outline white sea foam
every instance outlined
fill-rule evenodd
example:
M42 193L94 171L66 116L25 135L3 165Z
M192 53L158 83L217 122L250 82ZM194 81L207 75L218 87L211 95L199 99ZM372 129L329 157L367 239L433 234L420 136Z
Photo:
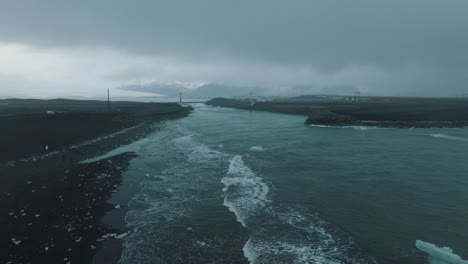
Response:
M195 229L197 222L190 217L196 209L203 205L204 200L214 200L219 201L219 190L213 191L220 179L219 168L224 168L228 162L227 158L233 156L214 150L219 150L216 146L212 147L198 141L198 134L169 121L161 130L154 134L151 140L141 148L141 155L132 161L127 174L150 175L148 176L159 175L165 180L155 181L150 177L142 177L140 184L141 188L128 205L129 210L125 217L127 227L133 231L125 238L120 263L174 263L181 260L176 256L190 251L193 247L192 232L179 232L176 227L185 224ZM204 237L196 246L211 250L212 237Z
M247 226L247 220L254 215L269 202L268 198L269 188L267 184L263 182L262 178L256 176L250 168L245 165L241 156L237 155L230 160L229 170L226 177L222 178L221 182L226 186L223 190L225 195L224 204L229 210L235 214L238 221L245 227Z
M439 247L433 244L419 240L416 240L416 247L423 252L429 255L429 263L432 264L468 264L468 261L464 260L459 256L453 253L452 249L447 247Z
M255 241L251 237L243 247L244 256L248 259L251 264L270 263L287 263L302 264L306 263L323 264L341 264L345 262L334 260L332 256L328 252L324 252L320 247L316 248L310 245L297 245L276 241L261 241L263 242Z
M262 151L265 149L261 146L253 146L248 150L253 151Z
M467 138L452 136L445 134L429 134L429 136L436 138L440 138L449 140L466 141L468 142L468 138Z
M273 208L266 209L263 221L259 222L259 226L253 227L251 236L243 248L244 255L252 264L267 263L295 263L299 264L308 263L329 263L333 264L356 263L369 263L376 262L372 259L363 257L352 240L348 235L334 231L333 234L329 231L330 227L315 215L303 214L296 210L289 208Z
M194 134L192 132L191 134L179 137L172 140L176 145L180 149L187 153L188 157L188 161L194 163L204 163L204 162L220 158L224 156L224 153L215 150L206 145L202 144L193 139Z
M337 126L321 125L317 125L311 124L310 127L325 128L329 128L340 129L344 128L349 129L361 130L378 129L385 129L383 128L372 126Z

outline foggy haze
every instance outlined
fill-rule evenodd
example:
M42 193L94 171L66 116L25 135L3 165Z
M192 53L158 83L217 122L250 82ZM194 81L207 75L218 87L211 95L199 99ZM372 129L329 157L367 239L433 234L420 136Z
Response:
M352 93L355 89L369 95L438 96L468 96L468 28L468 2L455 0L445 1L425 0L403 1L337 1L333 0L313 1L300 0L294 1L259 0L253 1L217 1L213 0L193 1L81 1L69 2L48 0L40 1L0 1L0 97L44 97L77 96L100 97L108 88L115 89L125 87L141 91L149 91L147 87L166 86L166 94L170 95L170 87L192 89L215 85L243 93L254 87L264 94L273 95L288 91L303 91L307 93Z

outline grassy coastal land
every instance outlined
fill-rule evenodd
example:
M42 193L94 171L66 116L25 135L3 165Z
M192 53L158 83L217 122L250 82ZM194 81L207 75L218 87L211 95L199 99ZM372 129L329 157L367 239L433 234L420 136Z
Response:
M253 110L267 111L303 115L308 116L304 124L311 125L338 126L356 126L399 127L459 127L468 126L468 99L462 98L420 98L398 97L368 97L362 98L322 96L302 96L293 98L265 101L256 101L252 106L250 101L246 99L237 99L215 98L207 102L208 105Z
M191 111L191 107L184 107L174 103L150 103L116 102L108 106L107 102L97 101L53 100L23 100L11 99L0 101L0 126L2 130L0 137L0 209L0 245L4 250L0 250L0 262L5 263L84 263L89 262L106 238L122 238L126 233L122 230L115 230L101 223L100 218L113 207L107 201L122 180L121 172L126 170L133 153L125 153L102 160L81 165L79 161L101 154L118 146L137 140L156 130L155 123L162 120L186 116Z

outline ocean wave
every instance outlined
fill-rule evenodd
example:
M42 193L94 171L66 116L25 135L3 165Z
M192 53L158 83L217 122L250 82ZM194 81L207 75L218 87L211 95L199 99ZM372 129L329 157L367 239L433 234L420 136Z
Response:
M190 134L179 137L172 140L180 150L188 153L186 153L188 157L188 161L192 163L204 163L204 162L216 159L223 158L225 154L210 147L204 144L198 142L192 137L196 134L191 133Z
M253 264L272 263L295 263L299 264L308 263L338 264L353 263L375 263L375 260L363 256L350 236L327 224L315 215L304 214L289 208L270 208L262 221L259 221L259 228L253 228L254 231L249 239L243 247L244 256Z
M428 135L435 138L439 138L451 140L464 141L468 141L468 138L467 138L452 136L445 134L430 134Z
M223 177L221 181L225 186L223 190L225 196L223 205L227 207L230 211L234 213L238 221L245 227L247 226L247 220L254 215L269 202L268 196L270 190L267 184L263 182L263 179L255 175L255 174L243 161L241 156L237 155L230 160L229 170L226 177Z
M221 259L229 257L229 253L224 254L222 244L233 238L215 233L197 233L191 230L203 229L206 223L198 223L199 219L191 216L198 214L203 206L214 203L222 208L221 190L219 188L219 182L224 175L225 170L219 168L226 168L232 155L220 152L219 147L205 144L197 139L200 134L169 121L165 126L152 136L151 140L141 148L142 155L131 161L127 179L137 178L140 188L128 205L129 210L125 217L126 225L132 232L125 238L120 263L179 263L183 259L189 259L194 263L206 263L206 259L199 255L201 251ZM233 218L227 211L225 218ZM152 176L156 176L162 180L155 181ZM237 251L237 256L242 257L242 253ZM229 261L220 261L220 263L229 263Z
M317 125L311 124L310 127L324 128L328 128L341 129L343 128L348 129L363 130L376 129L384 129L386 128L382 128L373 126L339 126L321 125Z

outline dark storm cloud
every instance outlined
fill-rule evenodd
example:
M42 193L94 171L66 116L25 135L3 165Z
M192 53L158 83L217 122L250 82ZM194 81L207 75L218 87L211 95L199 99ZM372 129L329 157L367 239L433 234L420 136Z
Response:
M70 47L81 46L119 49L140 56L151 55L174 57L185 60L208 62L221 60L234 61L238 63L259 63L296 67L310 67L321 72L332 73L353 65L363 65L374 67L393 75L382 81L390 81L394 78L403 78L405 82L399 85L408 89L435 91L439 88L457 92L467 85L463 72L468 69L468 1L405 0L401 1L358 0L354 1L325 0L319 1L304 0L290 1L265 0L247 1L226 1L212 0L190 1L88 1L19 1L2 1L0 5L0 41L25 43L37 47ZM421 79L429 72L434 73L440 71L441 82L447 81L451 85L441 88ZM372 85L386 87L383 83L372 81ZM417 76L413 79L406 76L414 71ZM417 69L403 72L415 65ZM426 76L431 80L435 76Z

